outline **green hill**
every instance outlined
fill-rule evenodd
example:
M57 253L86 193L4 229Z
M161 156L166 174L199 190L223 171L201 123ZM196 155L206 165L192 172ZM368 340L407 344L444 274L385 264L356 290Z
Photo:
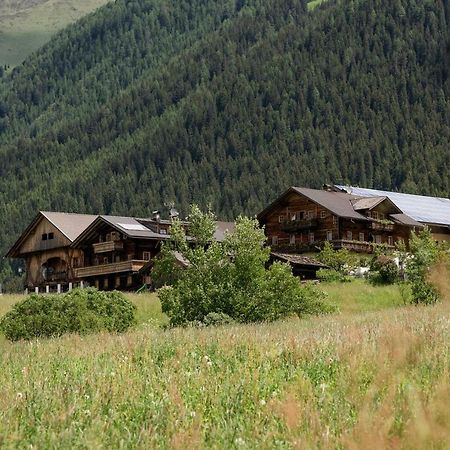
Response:
M242 212L254 214L290 184L317 187L328 181L345 181L366 186L429 194L449 195L450 88L449 71L449 1L397 0L374 0L324 3L308 12L307 4L297 0L116 0L64 30L0 82L0 226L4 232L0 240L0 248L3 252L38 209L145 215L172 199L184 212L189 202L211 203L222 217L230 218Z
M106 0L3 0L0 3L0 65L13 67L22 62L25 58L44 44L59 30L83 16L93 11L107 2Z

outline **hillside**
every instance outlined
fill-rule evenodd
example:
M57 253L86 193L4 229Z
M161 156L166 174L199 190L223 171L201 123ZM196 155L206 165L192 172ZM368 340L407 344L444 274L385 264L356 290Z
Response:
M8 66L13 67L25 60L26 57L46 43L59 30L105 4L108 0L1 0L0 5L0 66Z
M38 209L144 215L171 199L184 211L189 202L211 203L222 217L229 218L242 212L254 214L290 184L317 187L328 181L345 181L370 187L398 189L414 193L449 195L450 88L449 66L450 26L450 5L448 1L391 0L368 0L363 2L323 3L310 11L304 3L294 0L169 0L117 0L66 29L0 82L0 226L4 233L0 238L2 253Z

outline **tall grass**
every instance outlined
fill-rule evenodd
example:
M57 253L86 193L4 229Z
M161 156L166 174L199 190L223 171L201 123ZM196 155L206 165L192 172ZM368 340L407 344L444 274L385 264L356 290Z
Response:
M449 448L450 436L450 372L450 304L445 303L432 307L400 307L361 313L349 313L305 320L296 319L264 325L230 326L207 329L179 329L163 331L158 325L163 319L154 296L134 297L147 312L137 329L120 336L101 334L87 337L69 336L58 339L13 344L3 341L0 345L0 447L65 448L293 448ZM146 320L147 314L156 314L156 321Z

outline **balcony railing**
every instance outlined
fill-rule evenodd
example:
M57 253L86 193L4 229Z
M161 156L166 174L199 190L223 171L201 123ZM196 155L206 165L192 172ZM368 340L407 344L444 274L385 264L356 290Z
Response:
M119 241L109 241L105 242L95 243L93 245L94 253L102 253L109 252L117 250L123 250L123 242Z
M394 228L394 224L385 222L372 221L370 225L373 230L384 231L393 231Z
M121 262L105 264L101 265L90 266L79 268L74 269L74 273L76 278L84 278L86 277L103 275L115 273L132 272L138 272L144 265L148 261L138 260L130 260Z
M281 229L286 232L294 232L302 230L306 230L315 228L319 225L317 219L304 219L302 220L292 220L286 221L281 224Z
M297 253L312 252L316 251L322 247L325 241L319 240L312 242L304 242L291 244L288 239L279 239L277 245L270 245L271 249L274 251L289 253ZM343 248L356 252L367 253L373 253L374 248L377 244L371 242L341 239L339 240L335 240L327 241L337 250ZM394 249L395 246L383 243L384 246L389 249Z

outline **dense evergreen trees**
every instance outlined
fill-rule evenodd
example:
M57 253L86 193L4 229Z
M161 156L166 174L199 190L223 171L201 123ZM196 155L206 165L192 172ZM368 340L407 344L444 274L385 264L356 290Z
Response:
M328 2L308 13L303 0L117 0L58 34L52 41L0 82L0 251L9 246L38 209L144 215L171 199L184 210L190 202L211 203L221 216L231 218L241 212L254 214L289 184L317 187L328 181L343 181L368 186L435 195L449 195L450 90L449 37L450 7L449 0L377 0Z

